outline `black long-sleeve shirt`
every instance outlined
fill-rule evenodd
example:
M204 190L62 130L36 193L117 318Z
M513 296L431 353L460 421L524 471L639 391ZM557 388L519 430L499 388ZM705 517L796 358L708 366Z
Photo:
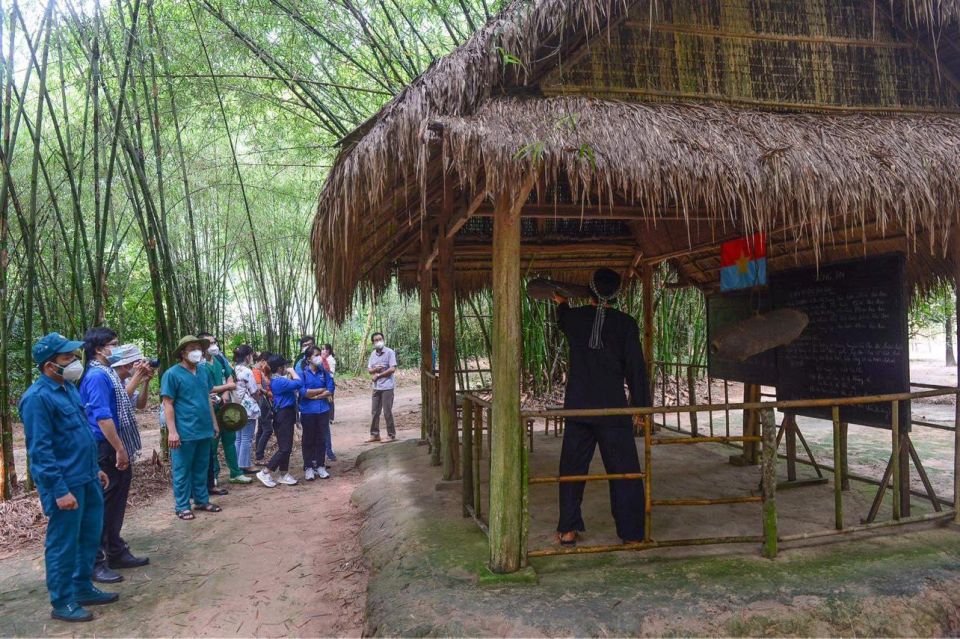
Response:
M567 338L570 352L569 371L564 404L564 408L603 408L642 407L651 405L650 392L644 357L641 346L637 322L627 314L612 308L606 309L604 325L601 334L603 345L601 349L589 349L589 341L597 307L591 305L572 308L565 302L557 308L558 325ZM609 425L626 418L578 418L574 420L596 424ZM624 382L631 393L629 405L624 390Z

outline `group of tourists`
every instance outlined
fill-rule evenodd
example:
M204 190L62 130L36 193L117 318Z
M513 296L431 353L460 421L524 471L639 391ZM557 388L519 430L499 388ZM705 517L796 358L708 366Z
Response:
M134 556L121 534L132 477L132 464L141 455L142 444L134 410L147 407L150 383L161 363L146 359L138 346L122 343L113 329L98 327L87 330L83 341L72 341L56 332L44 336L32 347L32 357L41 374L19 401L30 467L48 523L45 545L46 581L55 620L88 621L94 617L83 607L116 602L120 595L99 590L93 583L117 583L125 579L119 571L149 564L149 558ZM232 363L224 356L214 335L203 333L182 337L173 352L173 362L160 381L160 419L170 451L175 515L182 520L194 520L196 511L217 513L223 509L210 501L210 496L228 494L220 484L220 448L229 471L229 483L248 484L254 475L266 488L299 483L289 470L296 423L301 424L304 480L329 479L328 464L335 460L330 431L334 410L336 358L331 344L316 345L313 336L303 336L295 361L244 344L234 348ZM379 416L384 415L390 440L397 437L392 412L396 354L384 346L382 333L375 333L368 369L374 388L370 441L379 441ZM242 404L248 419L238 430L218 427L218 410L226 404ZM275 437L277 450L266 459L268 445Z

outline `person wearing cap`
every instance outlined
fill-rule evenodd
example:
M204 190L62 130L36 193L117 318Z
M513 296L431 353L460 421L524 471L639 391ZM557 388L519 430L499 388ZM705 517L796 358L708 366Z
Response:
M292 452L294 428L296 420L297 406L297 398L303 384L295 369L282 356L274 355L268 361L268 366L271 372L270 386L273 397L274 416L273 421L273 429L277 439L278 449L263 468L255 475L267 487L274 487L279 483L293 486L299 482L289 473L289 460ZM280 476L275 480L272 473L279 470Z
M158 361L151 362L144 357L139 347L134 344L127 344L120 347L124 356L111 366L125 384L125 390L131 402L137 410L143 410L147 407L150 383L156 372L155 365L159 365Z
M567 338L570 355L564 409L585 409L641 407L650 405L649 387L637 323L632 317L610 306L619 293L621 281L620 275L610 269L602 268L595 271L591 280L592 304L571 309L564 297L556 294L558 326ZM640 473L640 465L634 437L633 423L628 415L567 419L564 430L559 475L588 475L591 460L598 445L607 474ZM643 541L645 495L642 480L614 480L609 482L611 505L618 535L624 542ZM561 482L559 486L559 504L558 541L563 545L575 545L579 533L585 530L581 509L585 482ZM630 392L629 403L624 393L624 382Z
M117 583L125 578L114 570L144 566L150 559L133 556L121 535L128 498L133 475L132 464L140 454L142 444L131 401L123 382L112 366L130 355L130 347L120 346L115 332L107 327L94 327L84 334L84 348L87 366L79 388L92 434L97 441L99 467L109 478L109 487L104 490L104 520L101 545L95 566L93 580L102 583Z
M83 365L75 353L84 343L69 340L58 333L50 333L39 340L32 348L32 357L41 375L20 398L19 411L24 427L31 476L37 487L44 513L48 518L44 553L47 585L54 619L71 622L89 621L94 617L83 607L117 602L118 594L101 592L91 583L95 560L100 545L103 522L103 489L109 487L109 478L99 469L97 445L87 421L83 401L75 385L83 373Z
M218 431L210 394L214 387L208 367L200 366L209 345L207 340L188 334L180 340L173 354L179 362L167 369L161 378L161 394L168 433L168 444L171 451L175 513L181 520L194 520L194 511L221 512L220 506L210 503L207 480L211 443Z

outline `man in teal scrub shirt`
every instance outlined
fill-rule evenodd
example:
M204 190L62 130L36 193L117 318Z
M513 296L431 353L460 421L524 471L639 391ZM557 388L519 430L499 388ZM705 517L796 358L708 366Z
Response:
M42 374L21 397L19 411L23 422L32 478L37 486L44 512L49 517L45 545L46 582L52 607L51 616L55 619L74 622L91 620L94 616L82 607L117 602L118 594L103 592L94 587L91 580L103 525L103 490L108 478L98 467L97 445L87 423L83 402L75 385L84 370L76 352L84 343L70 340L57 333L50 333L33 345L32 358Z
M207 366L198 366L203 360L203 353L210 344L204 339L189 335L181 339L173 355L180 361L166 370L161 380L161 393L168 432L168 443L171 450L175 512L181 520L194 520L194 511L221 512L221 508L209 502L207 479L211 440L218 432L210 396L213 386ZM192 511L190 505L191 496L194 504Z

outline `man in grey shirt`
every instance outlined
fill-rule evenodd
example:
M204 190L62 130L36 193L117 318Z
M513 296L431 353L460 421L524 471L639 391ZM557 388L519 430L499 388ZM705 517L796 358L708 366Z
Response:
M386 348L383 333L377 332L372 335L373 348L368 361L368 371L371 376L373 384L371 436L368 442L380 442L379 422L381 410L386 422L389 441L396 441L396 431L392 411L395 383L394 374L397 368L396 353L391 348Z

